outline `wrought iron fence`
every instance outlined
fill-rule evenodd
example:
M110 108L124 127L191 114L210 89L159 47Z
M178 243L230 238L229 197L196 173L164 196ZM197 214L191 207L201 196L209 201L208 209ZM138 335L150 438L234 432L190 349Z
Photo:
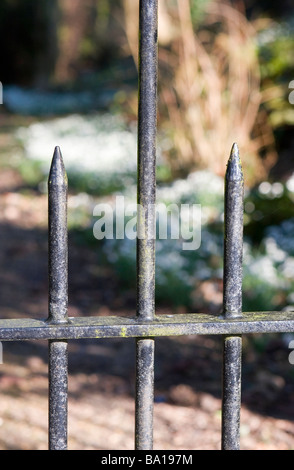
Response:
M242 312L242 261L243 239L243 199L244 181L237 144L234 144L228 162L225 180L224 263L223 313L219 316L199 313L155 316L155 243L153 238L143 237L137 239L137 315L133 318L109 316L69 318L67 313L68 291L67 178L60 149L56 146L48 179L49 218L49 314L47 319L0 319L0 341L47 339L49 344L49 450L63 450L67 448L68 354L68 340L87 338L136 338L135 450L150 450L153 446L154 359L155 337L187 335L223 335L223 386L222 409L222 450L239 449L240 433L241 381L241 359L242 335L248 333L277 333L294 331L294 312ZM138 204L143 208L145 217L138 216L138 232L148 233L148 227L152 227L155 222L155 185L157 89L157 0L140 0L139 79L138 142Z

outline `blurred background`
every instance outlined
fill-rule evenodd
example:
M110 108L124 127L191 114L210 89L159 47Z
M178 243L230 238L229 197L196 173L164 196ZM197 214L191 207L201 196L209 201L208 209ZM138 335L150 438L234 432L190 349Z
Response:
M135 242L131 240L96 240L93 235L93 209L100 201L114 204L116 195L122 195L130 202L136 202L138 63L138 1L129 0L2 0L0 7L0 80L3 85L3 103L0 107L0 305L2 318L28 317L43 318L47 317L47 178L54 147L60 145L69 178L69 315L134 315L136 302L135 275ZM210 312L219 314L222 304L223 198L226 165L233 142L238 142L245 178L244 249L244 311L293 309L294 301L294 140L293 136L294 114L294 57L293 53L294 19L291 1L159 0L159 62L157 172L157 201L167 204L196 203L202 206L202 242L197 251L183 251L181 240L157 240L156 295L158 313ZM220 448L221 338L194 337L157 339L155 381L155 449ZM71 449L133 449L134 344L132 340L70 343L70 404L69 441ZM244 340L243 395L241 446L245 449L294 449L294 436L293 371L289 359L291 335L248 335ZM3 346L4 363L0 367L0 449L41 449L47 447L47 344L41 343L13 343Z

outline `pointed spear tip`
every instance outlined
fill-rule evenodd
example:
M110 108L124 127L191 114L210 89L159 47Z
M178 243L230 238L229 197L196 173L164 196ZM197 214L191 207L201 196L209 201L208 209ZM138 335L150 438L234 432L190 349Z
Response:
M57 165L59 161L62 166L63 164L63 159L60 147L58 146L56 146L54 150L52 161L52 165Z
M231 155L235 155L234 156L239 158L239 150L238 145L235 141L232 146L231 153Z
M55 146L54 153L53 157L54 156L56 156L54 155L58 156L62 158L61 151L60 147L59 146Z
M59 146L56 146L54 150L53 158L52 159L51 166L49 174L48 184L56 184L67 185L67 177L63 160L61 150Z
M228 161L226 175L226 179L230 181L238 181L243 180L243 174L241 161L239 153L239 149L237 144L238 143L234 142L231 150L230 157Z

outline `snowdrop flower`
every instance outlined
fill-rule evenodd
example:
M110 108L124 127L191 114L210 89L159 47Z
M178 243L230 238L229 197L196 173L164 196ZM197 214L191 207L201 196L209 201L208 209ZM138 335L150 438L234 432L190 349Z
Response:
M279 248L277 244L275 239L271 237L267 237L269 238L266 238L264 244L265 242L266 251L268 255L272 260L276 262L280 262L284 261L287 255L287 254L284 250Z
M288 180L287 179L286 185L287 189L291 192L294 192L294 172Z
M116 116L106 114L87 117L79 115L74 115L30 125L27 129L22 128L17 132L17 136L23 143L26 157L44 163L49 168L51 158L50 150L59 144L62 152L67 170L92 172L102 174L135 172L137 163L137 138L135 133L128 130L121 119Z
M247 265L247 269L249 273L254 276L268 284L273 285L271 286L278 287L281 283L279 277L278 279L277 271L269 257L265 256L260 256L251 263L252 264Z
M294 257L288 257L283 264L281 271L284 276L289 279L289 278L294 280Z

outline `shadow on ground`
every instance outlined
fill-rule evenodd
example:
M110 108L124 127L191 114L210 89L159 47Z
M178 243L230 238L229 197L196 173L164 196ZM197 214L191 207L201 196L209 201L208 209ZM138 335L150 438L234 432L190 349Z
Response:
M183 448L218 448L220 440L220 413L222 342L220 337L206 336L156 339L155 377L155 416L158 421L157 448L170 448L169 445ZM74 437L71 443L72 448L131 448L132 428L123 429L124 420L132 423L135 380L135 340L131 339L69 341L69 402L74 411ZM270 419L274 430L256 440L258 447L283 448L275 434L281 424L283 435L280 439L287 448L294 448L294 428L289 421L294 419L294 376L293 369L288 360L289 351L280 335L270 335L265 339L261 335L257 338L244 336L243 383L243 405L247 413L255 413L248 417L248 424L241 426L244 444L248 441L248 433L253 436L262 431L260 420ZM44 448L46 429L45 417L48 391L47 376L47 341L4 343L4 363L0 369L0 382L3 400L0 412L0 448ZM28 317L47 318L47 234L45 226L30 228L29 216L23 211L21 221L0 223L0 301L2 318ZM135 292L122 292L114 272L101 264L99 249L76 244L74 234L70 234L69 275L69 316L88 315L133 315L135 311ZM91 425L97 438L96 447L92 436L88 441L86 437ZM30 396L35 406L37 417L27 404ZM109 431L108 445L99 436L99 429L103 436ZM105 418L105 422L95 422L93 413ZM192 426L197 442L191 441L191 430L186 422ZM29 440L18 433L19 426L24 427L24 436L30 435ZM114 423L107 429L109 412ZM26 409L28 414L24 416L22 407ZM44 423L40 428L41 415ZM252 421L256 426L252 432ZM250 440L248 448L254 445Z

